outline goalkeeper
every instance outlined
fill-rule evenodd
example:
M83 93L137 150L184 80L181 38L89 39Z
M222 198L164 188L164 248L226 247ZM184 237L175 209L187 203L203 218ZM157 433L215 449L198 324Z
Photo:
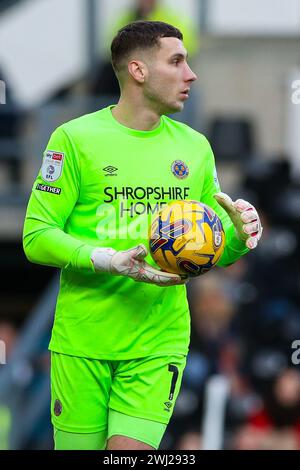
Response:
M172 120L165 115L182 110L192 83L197 78L189 66L181 32L165 22L133 22L120 30L112 42L112 63L121 87L121 97L117 104L63 124L54 131L46 148L41 169L33 186L24 224L24 250L29 260L35 263L61 268L60 286L50 344L51 356L51 409L56 449L157 449L172 413L179 390L188 351L190 334L190 320L184 278L157 270L146 249L149 218L163 204L172 199L197 199L213 208L221 218L226 235L226 246L218 266L229 266L257 245L262 230L258 214L252 205L243 200L231 201L230 197L220 192L212 151L205 137L184 124Z

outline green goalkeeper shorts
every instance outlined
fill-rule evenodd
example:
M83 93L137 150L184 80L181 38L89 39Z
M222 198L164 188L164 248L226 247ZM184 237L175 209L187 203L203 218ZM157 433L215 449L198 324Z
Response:
M113 361L89 359L51 352L51 413L53 426L58 430L76 433L87 433L106 432L108 440L112 435L124 435L147 443L157 448L172 414L181 383L182 376L186 361L186 356L182 355L166 356L153 356L131 360ZM121 424L115 417L115 411L122 414ZM137 418L133 427L131 418ZM141 426L136 425L141 422Z

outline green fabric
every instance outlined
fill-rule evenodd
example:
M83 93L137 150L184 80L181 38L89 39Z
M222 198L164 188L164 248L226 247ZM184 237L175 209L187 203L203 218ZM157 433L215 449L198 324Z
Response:
M249 250L236 237L234 228L225 211L218 205L212 195L220 190L216 175L213 153L206 138L186 125L163 116L159 126L151 131L140 131L127 128L116 121L110 107L65 123L53 133L48 144L41 171L35 181L28 206L24 228L24 249L28 258L33 262L62 268L59 293L50 347L53 351L83 357L119 360L155 355L186 354L188 350L190 331L190 320L185 285L164 288L144 283L137 283L128 278L95 273L89 256L95 246L112 247L118 250L128 249L140 243L148 244L148 228L151 218L164 203L177 199L193 199L202 201L213 208L221 217L226 235L226 246L219 265L228 266ZM52 182L46 155L54 151L64 153L63 164L58 167L62 174ZM181 179L175 176L171 169L175 160L183 160L189 171L188 177ZM150 264L155 265L149 254L146 259ZM54 176L60 174L55 170Z
M180 388L183 372L186 362L186 356L180 355L158 356L122 361L111 361L83 358L51 352L51 419L54 427L63 431L79 433L91 433L116 430L109 425L111 409L133 417L157 422L166 425L170 420ZM133 430L129 427L128 432Z
M73 433L64 431L54 428L54 450L105 450L107 441L111 436L125 436L145 443L156 449L158 448L166 429L166 425L157 422L133 417L111 410L109 414L109 428L108 435L105 431L94 433Z
M101 432L85 434L73 433L68 432L64 431L54 428L54 438L55 450L104 450L106 446L106 432Z
M11 413L9 408L5 405L0 404L0 450L8 450L9 448L9 438L11 430Z
M159 446L166 429L166 425L158 422L134 417L112 410L110 410L109 416L108 439L116 435L125 436L145 443L158 450Z

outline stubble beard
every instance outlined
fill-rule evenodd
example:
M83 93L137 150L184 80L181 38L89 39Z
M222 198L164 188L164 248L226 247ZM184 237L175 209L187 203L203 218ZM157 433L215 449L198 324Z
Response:
M153 94L148 96L148 101L150 105L159 115L163 115L176 113L182 111L184 104L174 100L173 104L171 102L166 100L163 95L157 94Z

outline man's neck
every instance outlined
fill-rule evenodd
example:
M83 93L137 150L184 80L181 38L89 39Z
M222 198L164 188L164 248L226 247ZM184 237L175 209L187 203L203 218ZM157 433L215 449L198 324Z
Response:
M152 110L143 106L126 99L121 97L117 105L112 109L112 113L115 119L121 124L129 128L145 131L149 131L154 129L159 126L160 122L160 116Z

